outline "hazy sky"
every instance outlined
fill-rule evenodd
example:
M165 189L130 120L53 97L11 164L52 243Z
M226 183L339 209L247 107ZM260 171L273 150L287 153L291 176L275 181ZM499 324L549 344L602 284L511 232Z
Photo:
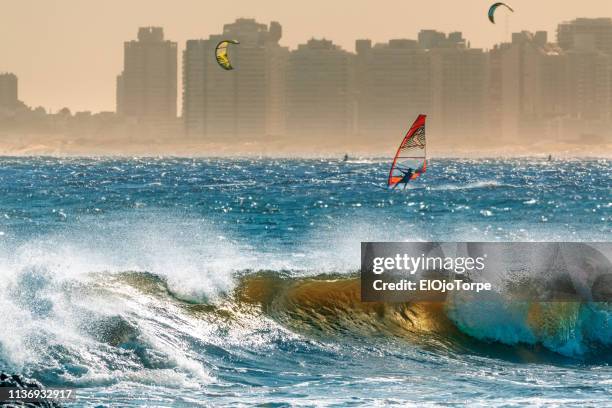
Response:
M224 23L231 22L240 17L250 17L267 24L272 20L279 21L283 27L282 44L294 47L312 37L327 37L352 52L356 38L370 38L376 41L385 41L391 38L415 38L420 29L432 28L444 31L462 31L473 47L488 48L503 39L507 33L524 29L549 31L549 38L553 39L557 23L577 17L612 17L612 0L507 0L517 11L506 18L500 17L498 25L489 24L485 14L492 0L248 0L103 0L0 0L0 71L15 72L19 77L20 99L32 106L39 105L56 110L68 105L72 110L115 110L115 77L121 71L123 42L135 38L138 26L158 25L164 27L167 38L178 42L180 52L188 38L207 38L210 33L219 33Z

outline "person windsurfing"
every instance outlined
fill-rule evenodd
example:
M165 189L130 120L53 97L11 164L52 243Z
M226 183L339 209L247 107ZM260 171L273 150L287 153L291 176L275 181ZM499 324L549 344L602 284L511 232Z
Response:
M403 169L398 167L397 170L399 170L403 175L401 179L394 185L393 189L397 188L398 185L403 184L405 189L412 178L414 173L413 169L409 167L407 169Z
M425 127L426 115L421 114L416 119L409 130L404 137L397 151L392 163L389 173L387 184L388 188L395 189L401 183L406 190L408 184L426 172L427 168Z

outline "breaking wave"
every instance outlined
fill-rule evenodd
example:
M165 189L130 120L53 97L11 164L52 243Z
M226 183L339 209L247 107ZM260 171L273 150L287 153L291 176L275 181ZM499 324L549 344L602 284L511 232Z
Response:
M222 354L278 342L306 341L323 342L370 341L387 338L419 346L442 353L487 353L495 343L501 346L500 358L529 350L531 354L551 353L583 361L602 363L612 344L612 307L603 303L563 303L551 304L507 303L494 299L471 303L449 298L446 303L400 304L366 303L360 302L360 284L355 269L335 270L336 265L321 255L318 268L294 252L281 256L262 253L239 243L208 223L171 217L164 223L149 221L99 228L73 229L2 249L0 272L5 277L0 284L0 324L0 360L8 367L34 374L46 382L84 385L114 382L120 379L189 385L190 381L213 381L215 361Z
M361 302L359 281L360 241L497 240L608 240L609 200L603 175L610 175L607 161L573 173L545 184L569 183L562 189L543 190L535 172L511 173L512 165L481 166L478 175L470 165L448 161L431 184L432 192L421 186L404 192L382 192L372 174L383 174L376 164L350 164L350 174L339 164L300 162L204 162L175 160L83 163L77 160L60 163L51 160L4 163L0 236L0 369L37 378L47 386L76 386L85 405L163 405L192 406L199 401L214 401L215 405L288 404L314 405L323 399L330 404L388 405L400 401L456 403L469 399L487 405L521 403L526 393L547 402L570 401L594 405L609 395L608 368L612 354L612 312L608 303L509 303L493 298L472 302L450 297L445 303L389 304ZM245 183L227 183L229 168L245 176ZM463 176L462 188L451 186L455 175ZM287 182L287 174L308 184ZM176 389L190 391L177 397ZM340 387L347 395L333 394ZM492 170L501 176L490 180Z

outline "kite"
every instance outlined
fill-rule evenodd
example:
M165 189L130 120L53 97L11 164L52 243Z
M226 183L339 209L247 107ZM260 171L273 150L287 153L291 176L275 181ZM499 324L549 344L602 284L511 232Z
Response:
M426 115L420 114L414 122L402 141L395 156L389 173L388 182L388 187L395 189L398 185L403 184L405 189L410 181L415 179L425 173L427 165L426 160L426 144L425 129Z
M494 16L496 11L500 6L504 6L505 7L512 12L514 12L513 8L508 5L508 4L501 2L497 2L492 5L489 9L488 13L488 17L491 22L491 23L495 24L495 16Z
M220 67L226 70L232 70L234 69L230 62L227 51L229 44L241 44L236 40L223 40L217 44L215 50L215 54L216 60Z

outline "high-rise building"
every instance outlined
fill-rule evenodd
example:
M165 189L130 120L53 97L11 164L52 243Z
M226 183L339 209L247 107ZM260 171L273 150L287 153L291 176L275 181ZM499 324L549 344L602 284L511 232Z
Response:
M430 128L433 133L437 134L439 140L456 140L461 137L467 140L473 137L481 137L483 132L487 130L487 108L488 62L487 55L480 49L459 48L435 48L430 51L431 65L432 100Z
M17 76L11 73L0 73L0 110L4 110L11 111L16 109L18 105L18 80Z
M488 65L489 71L488 76L487 107L487 125L490 132L498 136L502 134L503 106L503 56L504 50L509 44L495 45L488 53Z
M600 117L603 115L602 108L607 112L607 117L612 118L612 71L612 67L608 67L607 81L601 71L605 62L605 57L602 53L612 58L612 18L579 18L572 21L558 24L557 37L559 46L569 53L571 64L570 80L572 81L573 92L577 92L577 97L581 102L573 101L571 114L583 116L584 110L580 113L576 110L578 106L586 106L596 103L597 107L593 106L594 110L594 116ZM596 79L605 81L597 85L598 90L586 91L585 88L591 87L592 81ZM608 96L608 102L601 103L603 95L595 95L595 93L602 93L605 83L609 84L605 92ZM586 75L583 85L572 78L581 78L580 70ZM588 99L594 102L589 103ZM582 88L580 91L576 87Z
M610 113L610 68L612 64L612 56L594 50L574 48L566 53L567 63L567 85L570 97L568 101L568 112L573 118L588 119L607 119Z
M355 111L353 55L328 40L321 40L311 39L305 44L300 44L297 49L290 53L287 71L287 132L293 136L324 137L340 138L349 135L355 128Z
M188 136L200 137L206 135L206 108L207 104L206 81L206 73L212 66L208 60L212 57L213 48L212 41L208 40L188 40L183 54L182 63L183 86L182 99L182 117L184 129Z
M166 131L174 124L177 114L177 44L164 39L163 27L141 27L138 32L138 40L125 42L124 47L124 65L123 72L117 77L117 112L123 116L136 119L140 125L154 131Z
M431 104L431 93L430 60L428 52L421 48L415 40L391 40L387 43L372 45L370 40L357 40L356 45L356 80L358 124L359 133L371 136L388 137L394 140L410 125L409 121L421 113L429 113Z
M226 141L230 138L249 138L284 134L284 73L288 50L278 44L283 32L279 23L272 22L269 27L252 19L238 19L233 23L224 25L223 34L210 36L207 40L188 40L183 56L183 119L186 133L191 137L202 138L214 141ZM234 70L227 71L218 66L215 57L215 46L223 39L239 40L240 44L231 45L228 52Z
M567 62L563 52L557 47L547 43L547 38L543 33L533 34L526 31L512 34L512 43L507 43L497 47L491 52L490 76L497 79L493 84L495 90L489 95L496 95L496 99L492 101L498 107L499 121L495 123L491 130L508 142L523 142L531 139L534 134L543 135L546 129L547 121L566 114L568 105L568 93L566 77Z
M584 143L598 143L606 140L612 140L611 123L610 119L611 107L610 103L612 86L610 75L612 64L612 56L599 51L588 43L577 44L565 53L567 71L564 81L568 90L568 107L566 116L557 121L555 132L556 140Z
M559 24L557 30L557 41L560 47L564 50L570 50L576 48L584 48L586 44L590 43L595 50L612 55L612 18L579 18L572 21Z

